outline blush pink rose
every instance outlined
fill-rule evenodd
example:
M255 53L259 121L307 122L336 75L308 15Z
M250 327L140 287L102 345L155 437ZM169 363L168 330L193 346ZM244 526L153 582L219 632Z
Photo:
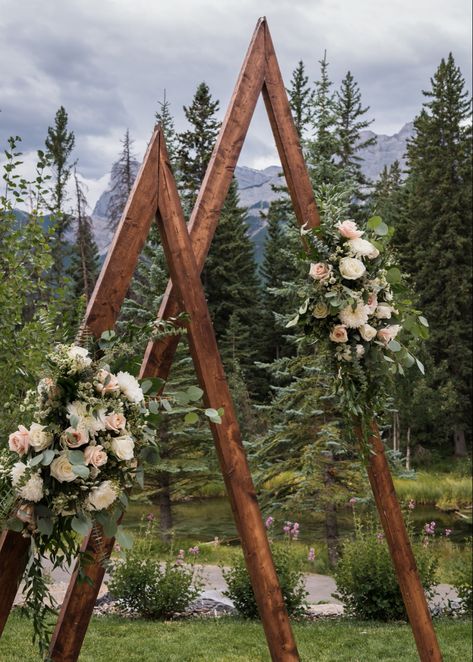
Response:
M126 419L123 414L114 412L106 416L104 420L106 429L116 432L124 429L126 425Z
M378 330L377 335L378 339L386 345L397 336L398 332L399 334L400 326L398 325L392 325Z
M323 281L329 278L331 271L331 267L324 263L311 263L310 267L309 274L312 278L316 280Z
M84 450L84 454L85 464L89 465L89 464L97 468L101 467L107 462L108 458L106 453L101 445L97 445L95 446L89 446Z
M103 393L107 393L119 391L120 387L116 376L104 369L100 369L97 374L97 378L99 382L97 386L97 391Z
M347 331L345 325L335 325L332 329L329 336L331 341L338 343L344 343L348 341L348 336Z
M72 449L77 448L85 444L89 441L88 435L86 431L82 429L77 429L70 427L65 430L62 437L68 447Z
M375 311L378 305L377 294L373 292L369 294L368 299L366 304L369 314L372 315Z
M14 452L17 452L21 456L27 453L29 446L29 432L23 425L19 425L18 430L13 433L9 435L9 449Z
M361 237L365 233L359 230L356 223L350 220L345 220L337 226L340 234L345 238L349 239L353 239Z

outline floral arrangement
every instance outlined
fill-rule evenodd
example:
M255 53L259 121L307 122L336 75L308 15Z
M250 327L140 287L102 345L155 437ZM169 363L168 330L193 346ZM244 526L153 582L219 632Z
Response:
M138 461L154 443L155 433L147 418L153 418L145 404L144 392L151 384L141 386L130 373L122 371L113 374L108 365L94 362L84 347L62 345L48 357L48 375L40 381L36 390L28 393L23 406L24 420L9 436L8 449L3 451L0 458L1 508L7 527L28 536L31 542L30 558L25 575L25 609L33 622L35 636L44 655L47 650L49 636L45 623L46 614L55 607L43 570L43 559L48 556L54 567L70 564L78 555L84 568L88 560L80 551L81 537L92 529L97 544L101 544L102 532L109 537L115 536L122 546L129 546L130 542L118 523L127 504L127 493L137 482L141 483L143 470Z
M327 215L321 226L311 229L302 228L307 250L303 259L307 262L305 281L298 293L304 300L296 315L288 322L287 327L303 325L308 342L318 343L328 356L338 380L336 388L344 412L350 417L357 417L364 425L383 406L384 386L388 372L403 375L406 368L415 365L423 372L423 366L402 341L409 334L421 339L428 337L428 322L413 306L404 279L389 245L394 230L386 225L379 216L370 217L365 228L360 228L354 220L340 220Z

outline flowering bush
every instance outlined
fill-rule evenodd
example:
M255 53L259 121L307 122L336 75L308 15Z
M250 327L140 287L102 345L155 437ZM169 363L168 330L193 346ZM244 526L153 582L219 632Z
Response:
M402 275L389 248L389 242L393 232L377 215L369 219L365 228L361 229L352 219L342 221L327 214L321 226L311 229L301 229L306 241L307 278L298 291L303 301L296 316L288 322L287 326L302 325L309 342L323 344L332 363L333 371L337 376L337 390L341 398L343 409L350 416L360 417L366 421L371 418L382 399L386 370L404 375L404 369L416 364L423 373L423 366L402 343L403 334L410 333L417 337L426 338L428 334L428 321L414 309L406 291Z

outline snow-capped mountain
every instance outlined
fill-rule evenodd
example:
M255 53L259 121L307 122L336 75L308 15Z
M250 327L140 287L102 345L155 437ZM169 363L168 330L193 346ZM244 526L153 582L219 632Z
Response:
M282 171L280 166L273 165L261 170L254 169L244 166L237 166L235 172L242 206L248 208L248 231L255 245L256 256L260 258L265 232L264 212L272 201L278 197L271 187L284 185L284 179L281 175ZM359 152L363 159L362 168L365 175L371 180L375 180L385 166L389 166L396 160L400 161L401 167L405 165L405 154L407 141L413 134L413 123L408 123L397 133L391 136L365 131L360 135L363 142L374 135L377 139L377 143ZM97 201L92 214L95 236L100 252L104 254L111 240L110 232L107 228L106 216L107 208L113 186L113 171L107 188L102 194ZM133 164L138 169L138 163Z

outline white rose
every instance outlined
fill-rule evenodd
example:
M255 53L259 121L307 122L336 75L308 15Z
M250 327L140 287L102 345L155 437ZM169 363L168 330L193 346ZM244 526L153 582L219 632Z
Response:
M20 481L27 467L23 462L16 462L13 466L10 473L13 487L16 487Z
M134 441L130 436L124 435L124 436L113 438L111 444L113 452L119 460L131 460L134 456Z
M360 238L356 238L354 239L350 239L347 243L350 252L357 257L366 257L369 259L376 259L379 255L379 250L370 242L364 239Z
M141 402L144 398L142 390L137 380L133 376L126 372L119 372L116 377L121 390L128 400L132 402L137 403Z
M84 348L77 346L72 346L68 351L68 356L73 362L77 370L82 370L91 365L92 361L88 354L88 350Z
M360 278L364 274L366 270L364 265L359 259L350 257L345 257L340 260L339 267L340 272L343 278L350 280L354 280Z
M318 319L322 319L327 317L329 312L329 309L326 303L322 302L318 302L313 308L312 313L313 316Z
M377 307L375 311L375 317L379 319L390 319L392 314L393 309L390 305L381 303Z
M52 443L53 439L52 433L45 431L46 426L36 423L32 423L29 432L29 441L30 445L34 448L37 453L45 449Z
M92 489L85 505L86 509L91 510L102 510L108 508L117 498L118 494L111 481L105 481Z
M68 458L67 453L61 453L57 458L53 460L50 466L50 473L54 478L60 482L71 482L77 478L76 474L72 470L72 466Z
M356 356L359 358L361 358L364 356L365 352L365 348L361 344L357 344L355 348L356 352Z
M363 324L365 325L360 326L358 330L359 331L361 336L365 341L369 342L375 338L377 333L377 329L372 326L368 324Z
M19 491L19 495L24 499L28 501L34 502L38 502L42 499L44 495L43 488L43 480L39 473L34 473L25 484L25 485L21 487Z

